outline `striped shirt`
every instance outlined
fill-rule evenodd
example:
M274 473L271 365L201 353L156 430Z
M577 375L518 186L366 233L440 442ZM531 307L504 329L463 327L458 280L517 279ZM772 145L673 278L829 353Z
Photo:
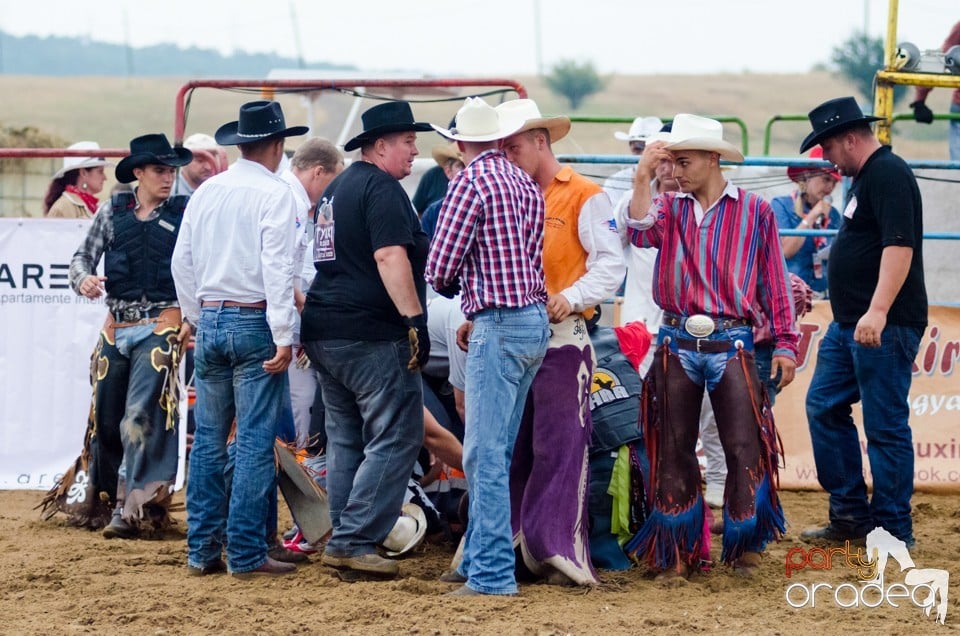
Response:
M706 314L715 317L749 318L756 322L762 319L753 303L757 300L764 314L770 317L771 329L776 345L774 355L796 359L798 335L794 327L793 302L773 210L760 196L728 184L719 200L703 214L694 196L686 193L664 193L654 199L647 220L628 223L630 241L637 247L659 247L655 268L653 295L658 305L666 311L682 315ZM637 229L647 224L652 221L648 229Z
M435 233L430 248L426 272L426 281L438 290L460 279L462 288L461 296L463 313L469 318L481 310L496 307L521 307L547 301L542 262L545 204L539 186L524 172L509 162L501 152L487 150L479 155L451 181L441 207Z

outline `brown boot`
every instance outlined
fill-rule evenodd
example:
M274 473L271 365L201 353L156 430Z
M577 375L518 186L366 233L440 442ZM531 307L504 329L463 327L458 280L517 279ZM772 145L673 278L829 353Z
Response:
M759 570L762 560L762 554L758 552L748 551L744 551L740 557L734 561L732 565L734 574L744 578L749 578L754 576Z

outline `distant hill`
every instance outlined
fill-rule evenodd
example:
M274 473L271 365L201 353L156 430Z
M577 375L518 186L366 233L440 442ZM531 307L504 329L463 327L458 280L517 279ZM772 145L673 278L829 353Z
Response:
M71 37L13 36L0 30L0 73L16 75L51 76L184 76L199 78L219 76L240 77L264 77L273 68L297 68L298 60L273 54L236 53L227 57L214 50L193 47L185 49L172 44L163 44L138 48ZM353 66L322 63L308 63L305 68L325 70L352 70Z

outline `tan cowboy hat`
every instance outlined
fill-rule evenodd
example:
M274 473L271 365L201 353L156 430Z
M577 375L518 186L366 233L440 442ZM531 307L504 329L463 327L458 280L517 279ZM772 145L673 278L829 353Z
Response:
M515 132L520 132L534 129L543 128L549 131L551 143L558 141L568 134L571 126L570 118L563 116L543 117L536 103L530 99L518 99L505 102L495 107L501 117L511 121L523 121L522 126Z
M744 161L744 156L737 147L723 139L723 131L722 124L717 120L690 114L680 113L673 119L672 126L666 149L671 151L686 150L700 150L719 153L720 157L732 162L739 163Z
M447 144L439 144L434 146L431 151L432 157L439 166L444 167L448 161L453 160L462 161L462 156L455 141Z
M467 97L463 106L457 112L454 128L446 129L433 124L433 128L440 134L449 139L466 142L489 142L505 138L515 133L522 123L515 118L505 118L493 107L479 97Z
M63 162L63 166L53 175L52 179L57 179L62 177L71 170L104 166L111 166L114 164L101 157L64 157ZM96 142L90 141L81 141L68 146L67 150L99 150L100 146Z
M421 507L413 503L405 503L402 508L401 514L393 528L384 540L382 544L385 550L386 555L390 557L396 557L407 553L416 548L424 539L428 524L425 514Z

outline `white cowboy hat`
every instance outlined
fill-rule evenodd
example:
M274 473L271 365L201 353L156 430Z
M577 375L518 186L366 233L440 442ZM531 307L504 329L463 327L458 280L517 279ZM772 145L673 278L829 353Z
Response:
M659 118L652 116L647 117L637 117L632 123L627 133L620 131L614 132L615 138L622 141L650 141L652 136L660 131L664 123Z
M522 123L514 119L508 119L501 116L496 109L491 106L480 97L467 97L463 106L459 109L455 118L455 126L449 129L438 126L432 125L435 130L444 137L458 141L471 142L488 142L505 138L515 133Z
M63 162L63 166L53 175L52 179L57 179L62 177L67 171L83 168L89 168L103 166L111 166L114 164L101 157L64 157ZM100 147L98 143L91 141L81 141L68 146L68 150L99 150Z
M220 147L212 136L202 133L195 133L184 139L182 146L192 151L199 150L218 150Z
M417 504L407 503L403 505L401 515L392 529L382 543L387 556L396 557L407 553L416 548L423 541L427 527L427 520L424 512Z
M568 134L571 126L570 118L563 116L543 117L536 103L530 99L518 99L505 102L497 106L496 109L502 118L506 118L511 121L519 121L524 122L516 132L520 132L534 129L543 128L548 130L551 143L558 141Z
M718 153L722 158L732 162L740 163L744 161L744 156L738 148L723 139L723 133L722 124L716 120L690 114L680 113L673 119L672 128L666 149L671 151L686 150L700 150Z

